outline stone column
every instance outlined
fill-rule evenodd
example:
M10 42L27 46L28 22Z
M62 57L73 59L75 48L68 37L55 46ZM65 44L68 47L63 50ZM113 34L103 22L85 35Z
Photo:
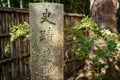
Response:
M63 41L64 43L63 36L63 16L64 18L63 6L62 4L52 3L30 3L29 7L30 17L30 21L29 19L30 25L30 58L31 76L31 80L63 80L64 71L63 70Z

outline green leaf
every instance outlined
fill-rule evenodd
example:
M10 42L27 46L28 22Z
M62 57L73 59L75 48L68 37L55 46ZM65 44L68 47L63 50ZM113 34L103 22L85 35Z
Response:
M10 31L12 32L10 32L11 38L10 40L13 41L17 39L18 37L23 36L24 36L25 39L23 40L29 40L29 31L30 33L29 24L26 22L22 23L24 24L19 24L15 26L12 26Z

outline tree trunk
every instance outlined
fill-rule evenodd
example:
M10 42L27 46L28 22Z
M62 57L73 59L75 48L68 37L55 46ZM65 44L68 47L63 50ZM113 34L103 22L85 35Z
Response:
M118 7L119 7L118 4L118 0L90 0L90 6L91 16L93 19L98 25L101 29L110 29L112 32L117 33L118 33L117 24L117 19L116 15Z

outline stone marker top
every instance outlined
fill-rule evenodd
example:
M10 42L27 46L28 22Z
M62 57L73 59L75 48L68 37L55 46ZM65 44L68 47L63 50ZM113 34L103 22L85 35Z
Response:
M62 23L58 21L61 19L63 19L63 15L59 15L62 14L64 14L63 9L63 5L62 4L52 3L30 3L29 5L30 7L29 12L30 10L30 14L34 16L34 18L32 17L29 18L33 21L31 22L36 22L36 25L40 25L44 26L46 23L47 20L47 22L52 23L48 25L50 26L53 25L51 26L55 25L53 26L58 26L54 24L62 25L60 24ZM45 19L47 18L49 18L45 21L44 18ZM45 22L45 24L43 24L44 20ZM33 27L35 26L30 26ZM48 20L49 19L51 20Z

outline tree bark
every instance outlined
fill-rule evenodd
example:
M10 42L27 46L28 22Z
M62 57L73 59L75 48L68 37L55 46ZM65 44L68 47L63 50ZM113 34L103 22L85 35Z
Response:
M93 19L98 25L101 29L110 29L112 32L117 33L118 33L117 24L117 17L116 16L117 10L119 6L117 5L119 5L117 0L90 0L90 8L91 16Z

